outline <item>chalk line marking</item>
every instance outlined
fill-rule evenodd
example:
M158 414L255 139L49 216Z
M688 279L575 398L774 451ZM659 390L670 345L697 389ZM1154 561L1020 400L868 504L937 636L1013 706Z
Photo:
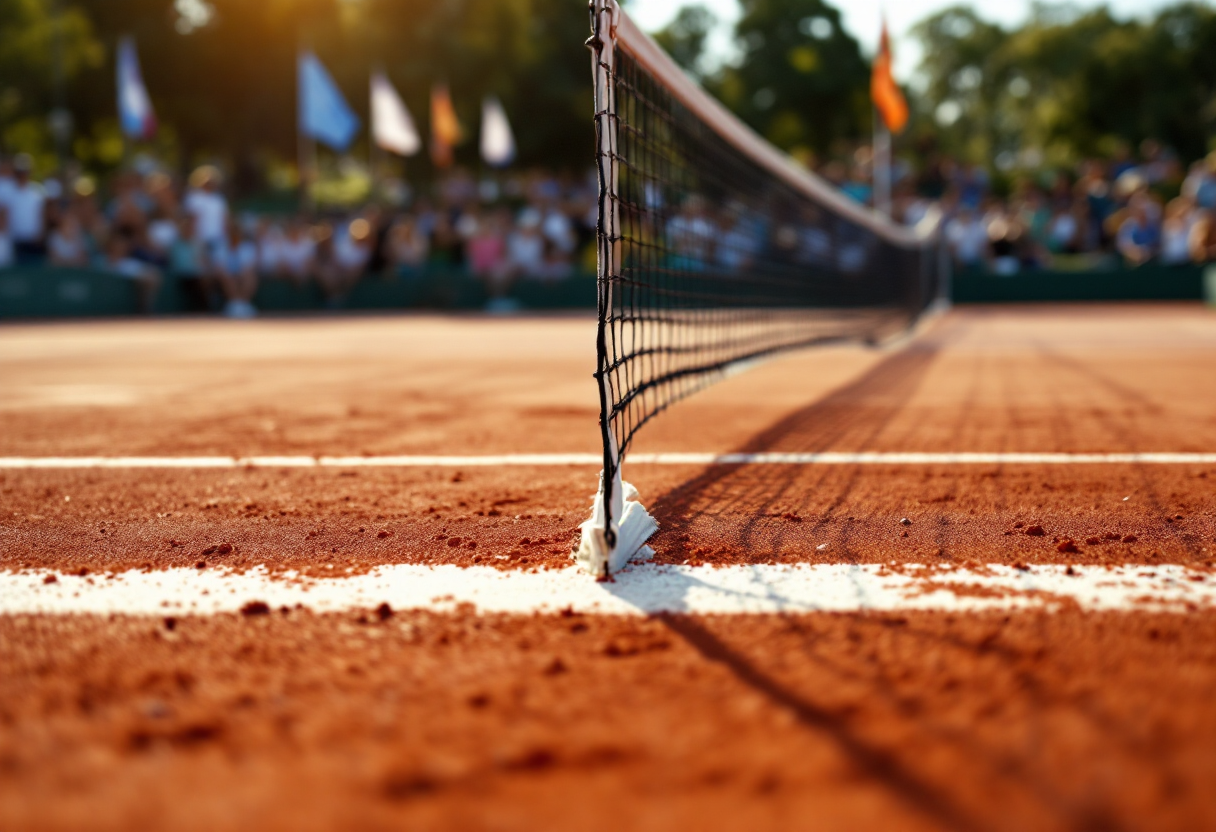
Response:
M602 464L602 455L578 453L550 454L345 456L160 456L0 457L0 469L92 469L181 468L185 469L230 468L301 468L424 467L597 466ZM1051 465L1090 464L1216 464L1216 453L1166 452L1152 453L993 453L847 452L775 453L638 453L627 456L631 464L666 465L756 464L773 465L919 465L1028 464Z
M217 569L198 570L185 568L81 577L59 573L51 584L45 571L0 572L0 614L211 614L236 611L251 601L263 601L273 608L301 604L317 612L372 608L385 601L396 610L413 609L448 611L463 603L473 604L478 611L515 613L552 612L568 607L586 613L632 615L672 612L730 614L832 611L836 612L917 610L960 611L1042 608L1073 604L1092 610L1153 610L1179 612L1216 609L1216 576L1175 565L1102 567L1062 565L1036 566L1027 571L1005 566L944 570L931 567L902 567L898 572L883 566L844 564L731 566L719 568L646 564L619 572L614 583L598 584L577 568L528 572L481 567L386 565L366 574L314 579L293 574L271 576L262 568L240 573Z

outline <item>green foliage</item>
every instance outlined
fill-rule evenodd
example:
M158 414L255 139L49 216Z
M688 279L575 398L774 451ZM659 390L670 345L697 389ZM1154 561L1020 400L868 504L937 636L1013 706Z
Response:
M928 85L918 103L921 113L935 120L944 147L978 163L999 159L1066 165L1086 156L1106 152L1116 143L1136 143L1149 138L1160 139L1189 159L1203 154L1216 136L1216 9L1188 2L1161 11L1151 21L1118 20L1105 7L1081 14L1064 7L1036 6L1030 22L1017 30L1007 30L983 20L967 7L950 8L922 22L914 31L924 47L923 71Z
M330 70L352 106L367 123L368 72L375 67L384 68L405 99L421 130L429 129L429 90L435 81L448 82L466 135L457 160L477 165L477 132L481 98L490 91L500 96L516 129L520 164L581 169L591 157L589 60L583 42L589 34L586 6L582 0L210 0L188 3L171 0L61 0L67 20L91 38L82 58L75 58L66 94L77 124L75 145L86 153L85 163L101 171L114 164L111 127L115 116L114 45L123 34L136 37L143 73L159 120L172 142L159 142L156 150L184 167L205 159L223 160L234 170L238 189L258 187L270 161L296 158L296 53L302 44L313 49ZM38 78L37 95L17 90L26 110L44 122L49 106L50 53L41 34L51 0L0 0L0 78ZM4 105L14 94L0 81L0 123L11 124ZM406 165L411 175L429 175L430 163L411 159ZM366 152L366 130L352 153ZM183 14L183 5L200 11L194 17ZM20 149L28 150L25 131Z
M669 25L654 35L656 42L684 69L697 78L703 77L705 73L703 62L708 36L717 23L717 17L703 5L683 6Z
M103 50L93 34L89 19L78 9L69 7L57 16L48 0L0 0L0 150L21 150L35 154L42 168L48 166L53 150L46 117L55 105L56 73L53 59L57 52L61 57L60 83L67 84L82 73L100 66L103 60Z
M741 0L743 13L734 31L743 52L737 64L726 67L708 84L726 104L773 143L793 153L826 152L839 140L855 140L868 134L871 123L868 62L863 58L857 41L842 29L839 12L822 0Z

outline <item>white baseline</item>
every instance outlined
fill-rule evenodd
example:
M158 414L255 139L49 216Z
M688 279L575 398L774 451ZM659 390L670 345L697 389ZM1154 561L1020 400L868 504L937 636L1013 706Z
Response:
M120 456L0 457L0 470L26 469L245 468L470 467L551 466L601 466L602 455L586 453L539 453L533 454L460 455L310 456ZM1011 452L1007 453L969 452L947 453L921 452L828 452L774 453L638 453L627 455L628 463L647 465L965 465L976 464L999 465L1140 464L1216 464L1216 453L1170 452L1064 453Z
M254 600L276 609L301 605L319 613L372 608L386 602L395 610L473 611L526 614L571 609L589 614L640 615L661 613L748 614L917 610L970 612L987 610L1080 608L1094 610L1188 613L1216 610L1216 575L1176 565L1112 567L1049 565L1020 569L999 565L975 569L839 564L703 567L644 564L622 570L611 583L597 583L578 567L531 572L484 567L386 565L363 574L314 579L291 574L272 576L262 567L241 573L218 569L174 569L80 576L36 570L0 573L0 614L105 614L164 615L233 613Z

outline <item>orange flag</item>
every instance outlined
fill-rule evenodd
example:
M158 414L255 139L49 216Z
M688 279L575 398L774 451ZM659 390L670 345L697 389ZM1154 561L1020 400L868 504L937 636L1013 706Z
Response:
M908 105L892 74L892 57L885 19L882 25L880 47L872 68L871 93L873 102L887 128L893 133L900 133L908 121Z
M450 167L454 161L453 147L462 140L462 130L455 113L447 85L437 84L432 88L431 107L431 155L433 162L437 167L444 168Z

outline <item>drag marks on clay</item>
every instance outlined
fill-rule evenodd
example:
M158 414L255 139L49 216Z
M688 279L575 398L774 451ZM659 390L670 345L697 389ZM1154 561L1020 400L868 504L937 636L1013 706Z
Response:
M203 614L273 609L303 606L319 612L377 608L449 611L459 608L491 613L579 612L613 615L676 613L745 615L783 613L886 611L969 611L1067 607L1097 610L1153 610L1183 612L1216 606L1216 573L1173 565L1112 567L996 565L967 568L841 564L707 567L640 565L629 568L609 583L598 583L576 568L523 571L480 567L389 565L361 574L315 579L292 573L272 576L261 568L247 571L172 569L72 576L43 570L0 573L0 614L56 613Z

